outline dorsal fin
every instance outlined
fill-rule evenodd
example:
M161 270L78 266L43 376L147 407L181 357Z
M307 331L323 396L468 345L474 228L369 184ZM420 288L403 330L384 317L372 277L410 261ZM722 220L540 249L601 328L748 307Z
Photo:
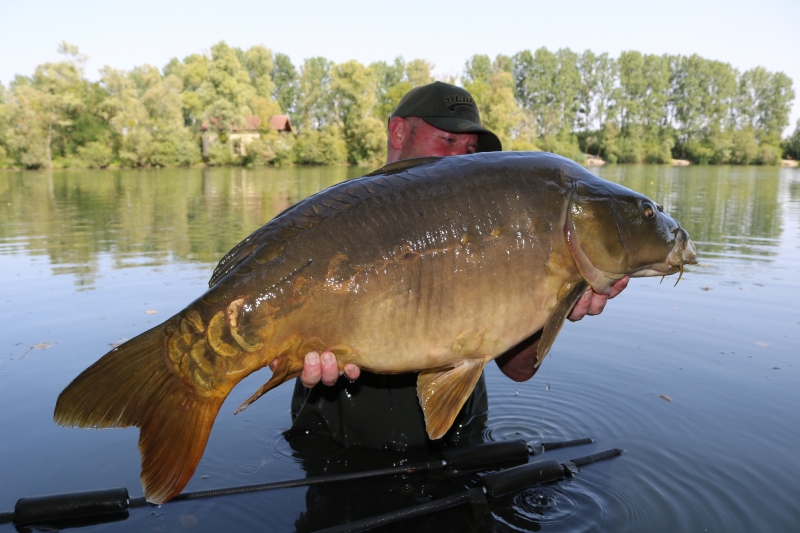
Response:
M214 286L226 275L233 270L247 258L252 252L252 250L247 249L247 253L240 253L245 250L258 233L265 228L262 226L236 245L221 258L214 270L208 284L209 288Z
M422 157L400 160L395 162L389 163L382 167L364 176L365 177L396 174L412 168L435 162L443 158L441 157Z

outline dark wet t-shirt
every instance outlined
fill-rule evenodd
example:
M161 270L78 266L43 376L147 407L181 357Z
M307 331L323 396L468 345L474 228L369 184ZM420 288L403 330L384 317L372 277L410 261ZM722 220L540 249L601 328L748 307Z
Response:
M452 427L443 438L435 442L429 439L425 430L424 416L416 392L416 374L382 375L363 372L358 380L352 382L342 377L334 386L328 387L321 384L307 390L297 378L291 408L293 424L287 434L289 438L302 435L326 435L339 445L387 449L402 451L409 448L434 447L444 444L464 444L482 442L485 423L488 411L488 402L484 375L482 374L472 394L462 408Z

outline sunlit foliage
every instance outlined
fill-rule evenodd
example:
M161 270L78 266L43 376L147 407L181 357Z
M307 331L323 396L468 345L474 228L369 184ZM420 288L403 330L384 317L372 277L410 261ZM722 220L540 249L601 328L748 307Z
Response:
M74 45L60 43L61 62L40 64L31 76L18 76L0 90L0 168L133 167L212 165L360 164L374 166L386 159L386 124L393 109L411 88L431 82L433 65L424 59L379 61L366 66L354 60L337 64L319 55L294 66L289 56L258 45L241 50L221 41L204 53L173 59L161 70L147 64L125 71L104 67L98 82L87 81L84 71L85 58ZM462 84L478 102L483 123L498 135L506 150L547 150L581 161L589 154L614 162L668 163L674 158L705 164L777 164L782 157L800 158L800 123L790 139L781 140L795 94L791 78L759 67L741 73L727 63L693 56L655 55L626 50L617 57L585 51L539 49L493 58L478 53L467 60L459 80L444 80ZM271 130L271 118L288 114L291 132Z

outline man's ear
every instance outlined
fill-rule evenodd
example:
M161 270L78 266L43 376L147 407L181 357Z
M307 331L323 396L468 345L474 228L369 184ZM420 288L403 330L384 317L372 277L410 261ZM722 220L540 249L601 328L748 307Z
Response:
M399 117L393 117L389 123L388 128L388 139L390 147L396 150L401 150L410 135L410 124L405 118Z

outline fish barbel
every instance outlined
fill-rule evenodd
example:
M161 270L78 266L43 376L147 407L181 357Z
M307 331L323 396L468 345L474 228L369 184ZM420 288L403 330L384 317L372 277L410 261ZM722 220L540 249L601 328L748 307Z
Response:
M349 362L374 373L419 372L417 390L431 440L446 433L487 363L543 329L538 349L537 368L553 343L570 309L585 290L608 294L610 285L624 276L663 276L683 270L684 264L696 263L695 247L685 231L650 198L595 176L569 160L548 153L486 153L466 156L409 160L390 164L369 175L335 185L294 205L245 239L224 256L211 277L209 290L172 318L109 352L75 379L58 397L54 418L60 425L86 427L138 427L144 494L150 502L161 503L177 495L189 481L201 457L217 413L232 387L251 373L276 362L271 379L242 405L239 411L272 388L301 374L305 354L313 350L335 352L341 369Z

